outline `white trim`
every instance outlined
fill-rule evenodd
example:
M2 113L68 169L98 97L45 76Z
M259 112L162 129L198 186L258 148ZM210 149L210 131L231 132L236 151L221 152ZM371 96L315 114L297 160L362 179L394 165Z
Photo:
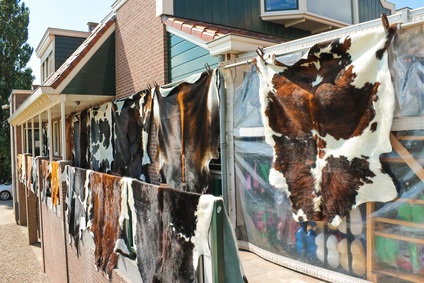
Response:
M156 16L167 15L173 15L174 13L174 11L173 0L156 0Z
M87 53L59 85L54 91L53 93L58 94L60 94L63 90L74 78L91 58L103 44L115 30L116 25L115 21L105 32L94 45L90 49Z
M380 0L380 2L383 8L391 10L391 12L393 15L396 11L395 6L396 5L392 3L385 0Z
M66 36L70 37L87 38L90 34L90 32L79 31L54 28L48 27L36 49L36 56L40 58L53 40L54 36Z
M201 39L197 37L186 33L173 27L167 26L166 25L166 30L171 33L188 41L194 44L207 50L208 50L208 48L206 44L206 41L202 40Z
M222 55L227 53L231 53L235 54L247 52L255 49L259 46L269 47L277 43L265 40L262 40L250 37L231 34L227 34L227 35L206 43L206 48L210 51L210 55L215 56Z
M126 0L119 0L115 1L112 5L112 7L111 5L113 11L116 12L128 1Z

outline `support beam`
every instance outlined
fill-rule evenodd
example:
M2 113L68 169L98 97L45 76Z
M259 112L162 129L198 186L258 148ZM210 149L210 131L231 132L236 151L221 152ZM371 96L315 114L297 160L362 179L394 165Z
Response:
M23 153L29 153L29 139L28 135L29 131L28 126L28 119L25 123L25 152Z
M43 149L43 136L42 121L41 112L38 116L39 132L39 144L40 156L44 156Z
M48 117L48 134L47 132L48 140L48 144L49 156L49 160L52 161L53 159L53 152L52 139L53 141L52 132L52 123L51 110L50 107L47 111Z
M31 118L31 144L32 150L31 152L33 157L37 156L35 154L35 133L34 118Z
M62 160L67 160L66 151L66 123L65 118L66 120L65 113L65 102L63 101L60 102L61 112L61 124L60 131L61 139L60 137L61 148L61 152Z

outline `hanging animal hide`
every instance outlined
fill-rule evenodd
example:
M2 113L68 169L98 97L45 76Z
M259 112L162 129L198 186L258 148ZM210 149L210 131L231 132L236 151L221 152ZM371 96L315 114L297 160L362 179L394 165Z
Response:
M96 171L107 173L110 171L112 165L113 157L113 148L112 144L113 140L112 131L112 103L110 102L97 107L90 110L90 140L91 164L91 168Z
M176 86L167 89L161 88L156 97L154 112L156 124L158 125L158 153L160 157L162 182L171 187L192 192L203 193L207 190L209 183L209 160L219 157L218 147L219 129L219 99L218 95L219 75L215 69L211 74L207 72L190 77L184 82Z
M59 165L57 162L53 161L51 161L50 164L51 172L50 170L51 178L51 196L52 204L56 207L59 201Z
M115 176L96 172L92 172L90 176L91 194L92 192L91 199L92 215L90 230L93 234L95 245L95 250L94 254L95 258L95 264L109 276L116 265L118 259L117 244L122 235L122 230L119 224L119 220L121 209L121 193L120 178Z
M147 146L149 137L152 106L152 96L150 90L145 90L129 97L123 100L114 101L114 128L115 138L114 160L112 168L112 172L121 176L126 176L139 179L148 182L148 177L146 165L150 163Z
M285 190L291 201L294 218L299 221L313 220L330 222L337 227L349 211L362 203L370 201L386 202L396 197L397 193L391 178L383 172L379 158L381 153L391 151L389 136L392 121L395 97L388 67L387 49L396 30L395 26L387 27L387 34L383 28L375 29L334 40L314 45L304 58L289 66L270 58L259 57L254 61L261 80L260 92L266 142L274 148L273 166L269 178L270 183L276 187Z

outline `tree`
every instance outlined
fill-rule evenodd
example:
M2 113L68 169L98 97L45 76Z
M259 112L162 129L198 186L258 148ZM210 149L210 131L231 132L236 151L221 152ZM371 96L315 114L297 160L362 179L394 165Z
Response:
M33 48L27 43L28 37L29 9L19 0L0 0L0 105L8 104L8 99L10 94L13 89L30 89L33 79L32 70L26 66L33 52ZM10 148L10 132L7 120L9 116L9 111L1 109L0 112L0 183L11 181Z

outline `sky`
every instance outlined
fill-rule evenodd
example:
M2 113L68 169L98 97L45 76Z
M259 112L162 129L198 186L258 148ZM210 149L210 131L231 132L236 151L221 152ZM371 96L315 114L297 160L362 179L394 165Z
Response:
M99 22L107 16L112 9L111 7L115 0L20 0L30 9L30 22L28 27L29 33L28 43L35 49L28 65L32 70L35 77L34 84L40 84L40 59L36 57L35 51L44 34L49 27L74 30L88 31L87 22ZM423 0L389 0L396 5L396 10L406 6L414 9L424 6Z
M87 22L99 22L105 18L112 10L112 5L116 0L20 0L30 9L30 22L28 27L29 37L28 42L34 49L33 53L28 65L33 71L35 77L34 84L40 84L40 60L36 55L36 49L46 31L50 27L55 28L84 31L88 31Z

